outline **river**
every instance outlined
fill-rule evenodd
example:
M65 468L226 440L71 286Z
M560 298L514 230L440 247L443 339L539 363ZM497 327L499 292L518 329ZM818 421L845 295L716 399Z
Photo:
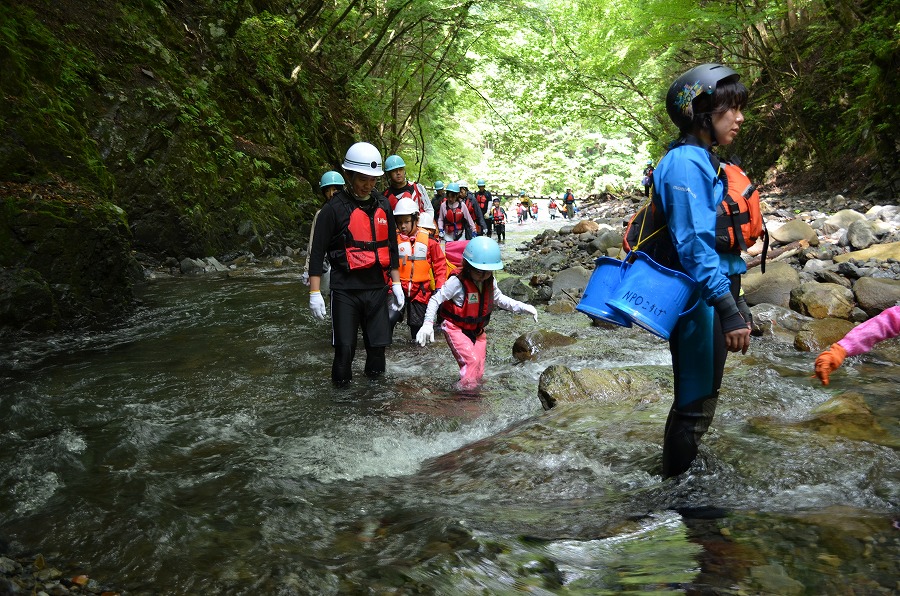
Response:
M490 320L486 382L479 396L454 393L457 367L443 339L425 348L414 346L404 325L397 328L385 378L371 382L362 375L362 353L358 354L352 387L338 391L330 385L330 327L313 319L297 269L269 269L250 274L156 281L145 286L139 311L115 330L12 345L1 354L0 537L20 551L38 552L84 567L91 576L135 594L599 594L625 591L736 594L888 594L900 589L900 475L897 340L886 342L866 356L850 359L827 389L810 380L814 355L756 337L747 356L730 357L719 410L692 472L677 481L661 481L659 463L667 398L635 408L593 404L571 405L544 412L537 397L538 376L550 364L602 368L669 365L665 343L638 329L598 329L582 314L551 316L539 308L540 322L501 311ZM578 342L521 364L510 355L515 337L538 327L578 336ZM865 407L857 434L813 421L812 412L836 395L854 395ZM555 221L511 226L504 258L519 258L513 247Z

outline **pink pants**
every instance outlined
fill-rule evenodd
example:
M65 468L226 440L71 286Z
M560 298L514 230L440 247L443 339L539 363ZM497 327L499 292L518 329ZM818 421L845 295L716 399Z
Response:
M486 333L481 333L474 342L462 332L462 330L450 321L444 320L441 326L448 344L460 368L460 380L458 384L460 389L471 389L477 387L483 378L486 355Z

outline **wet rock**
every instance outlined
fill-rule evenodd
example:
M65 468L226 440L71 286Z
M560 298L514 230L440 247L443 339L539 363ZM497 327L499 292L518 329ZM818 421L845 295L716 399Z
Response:
M858 250L867 248L876 242L876 238L873 226L868 220L860 220L852 223L847 230L847 239L848 243L853 249Z
M512 348L513 355L516 360L521 361L531 360L547 348L561 347L571 345L577 342L574 338L552 331L542 329L526 333L518 337L515 341Z
M887 444L891 442L886 432L865 402L864 398L861 394L853 392L839 394L811 411L812 419L801 422L798 426L826 434L843 436L854 440L867 441L880 444Z
M605 403L625 403L632 404L656 402L663 396L671 392L671 373L668 367L649 367L609 369L585 369L574 371L562 365L552 365L543 371L539 379L538 394L544 409L548 410L560 403L575 403L583 401L591 401Z
M591 276L592 272L579 265L565 269L559 272L553 280L552 285L552 296L557 297L564 291L571 293L581 293L585 288Z
M498 286L503 293L508 296L520 301L529 302L533 300L535 292L530 286L517 277L507 277L497 282Z
M866 249L851 252L835 256L833 260L837 263L842 263L853 259L864 262L869 259L874 259L880 261L885 261L892 259L896 261L900 261L900 242L891 242L893 243L880 244L872 246Z
M854 284L853 291L856 301L861 309L870 317L876 315L885 309L900 303L900 281L867 277L862 277Z
M852 290L838 284L812 282L814 283L805 283L792 290L790 296L790 307L800 313L819 319L831 317L848 319L855 304Z
M784 342L793 344L797 333L802 329L803 325L813 320L812 318L801 314L788 308L764 303L750 308L753 316L753 331L755 335L774 338Z
M819 242L817 232L807 223L799 219L794 219L779 227L772 226L770 230L770 239L782 244L789 244L800 240L804 240L814 247Z
M800 284L799 273L788 264L779 262L777 263L768 263L765 274L756 269L752 270L743 276L742 284L747 302L751 306L764 303L785 307L789 307L791 291Z
M558 315L564 315L576 312L576 304L566 297L548 304L545 309L547 313Z
M794 347L800 351L819 352L843 338L855 325L847 320L835 318L825 318L823 319L813 319L804 323L795 337Z
M806 589L803 583L788 576L784 569L781 565L773 564L751 567L750 572L751 578L753 582L763 593L772 594L778 594L786 596L805 594Z

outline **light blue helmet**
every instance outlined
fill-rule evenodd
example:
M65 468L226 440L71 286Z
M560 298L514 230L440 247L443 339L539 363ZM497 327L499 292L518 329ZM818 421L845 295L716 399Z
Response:
M486 184L484 179L479 179L476 181L476 185L479 187L485 186L485 184Z
M438 180L434 182L434 186L435 190L440 190L444 189L444 185L443 181L439 180Z
M401 168L405 168L405 163L402 158L398 155L391 155L386 158L384 166L384 171L387 172Z
M468 241L462 257L473 267L480 270L491 271L503 269L503 264L501 258L500 248L497 242L491 238L484 236L479 236Z
M320 182L320 189L330 186L336 185L343 186L345 183L345 181L341 174L336 171L328 171L322 175Z
M446 185L445 190L448 192L453 192L458 193L460 192L460 188L459 184L454 182L451 182Z

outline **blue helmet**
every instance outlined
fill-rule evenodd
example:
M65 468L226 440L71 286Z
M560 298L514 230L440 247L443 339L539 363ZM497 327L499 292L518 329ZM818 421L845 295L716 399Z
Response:
M391 155L386 158L384 166L384 171L389 172L393 170L401 168L405 168L405 163L402 158L398 155Z
M479 236L468 241L462 257L473 267L480 270L491 271L503 269L503 264L501 259L500 248L497 242L491 238L484 236Z
M336 171L332 171L325 172L322 176L320 182L320 189L330 186L336 185L343 186L345 183L345 181L341 174Z
M485 186L485 180L483 179L478 179L476 183L477 186L480 187Z
M458 193L460 192L460 188L459 184L454 182L451 182L446 185L445 190L448 192L453 192Z
M439 180L438 180L434 182L434 186L435 190L439 190L444 189L444 185L443 181Z

